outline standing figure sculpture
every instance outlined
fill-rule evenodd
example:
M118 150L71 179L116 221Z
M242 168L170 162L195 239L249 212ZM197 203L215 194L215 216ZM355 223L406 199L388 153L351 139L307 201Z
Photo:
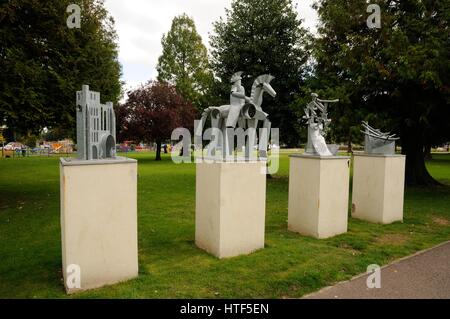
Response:
M105 104L100 104L100 93L96 92L90 91L88 85L82 85L82 91L78 91L76 95L77 117L77 145L78 159L87 160L111 158L115 157L116 134L115 121L115 115L112 101Z
M218 141L217 146L222 149L223 158L225 159L233 154L234 146L235 129L240 128L246 132L247 140L245 151L245 158L249 159L253 150L253 146L256 145L256 132L259 120L263 122L263 128L259 137L259 155L262 159L267 157L268 139L271 124L268 118L268 114L264 112L261 107L263 100L263 95L265 92L275 98L276 93L269 83L275 78L270 75L262 75L255 79L250 97L245 96L245 88L241 85L242 76L242 72L236 72L231 79L230 105L225 105L218 107L210 107L205 110L202 115L201 122L197 129L196 135L201 136L205 122L210 115L211 121L211 128L218 129L222 132L222 139Z
M328 117L328 103L336 103L340 100L321 100L316 93L311 93L312 101L306 106L304 119L307 121L308 127L308 139L305 154L311 155L328 156L333 156L338 150L330 150L330 147L326 143L325 137L328 130L328 127L331 121Z

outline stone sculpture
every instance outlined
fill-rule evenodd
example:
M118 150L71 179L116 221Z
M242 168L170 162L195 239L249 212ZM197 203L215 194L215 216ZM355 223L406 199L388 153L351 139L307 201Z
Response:
M399 139L395 134L387 133L382 133L379 129L375 129L368 124L368 122L363 121L362 124L364 131L360 131L365 134L365 152L369 154L395 155L395 141Z
M81 91L76 92L77 118L77 145L78 159L83 160L90 160L111 158L115 157L116 134L115 123L115 115L112 101L105 104L100 104L100 93L96 92L90 91L88 85L83 85Z
M306 106L304 119L307 121L308 127L308 139L305 154L309 155L324 156L332 156L337 154L338 148L331 145L327 145L325 139L328 127L331 121L328 117L328 103L336 103L340 100L321 100L316 93L311 93L312 101Z
M256 145L256 135L259 123L261 120L263 130L260 131L258 150L258 154L260 158L267 158L268 141L268 137L271 127L271 123L268 118L268 114L264 112L261 106L263 101L263 96L266 92L274 98L277 94L270 84L274 77L268 74L257 77L254 81L250 97L245 96L245 88L241 85L242 76L242 72L236 72L231 79L230 105L225 105L217 107L210 107L205 110L202 115L201 122L197 129L196 135L201 136L205 122L210 115L211 121L211 127L218 129L222 132L222 140L218 142L218 146L222 151L223 157L225 160L234 152L234 134L236 128L242 128L246 133L248 138L245 150L245 158L249 159L253 150L253 146Z

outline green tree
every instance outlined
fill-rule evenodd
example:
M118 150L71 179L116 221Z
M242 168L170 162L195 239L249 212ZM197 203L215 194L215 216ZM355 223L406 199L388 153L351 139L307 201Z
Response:
M226 20L220 18L214 25L214 32L209 40L212 48L212 64L216 75L221 79L222 87L221 91L224 102L229 98L229 81L232 74L238 71L244 71L243 83L248 91L255 77L265 73L269 73L276 78L271 84L277 92L277 98L266 97L262 108L270 115L270 119L274 127L280 128L280 141L290 145L298 145L299 139L296 130L298 119L291 104L294 100L295 94L303 83L309 51L309 34L302 26L302 21L298 18L296 9L291 0L234 0L231 5L231 9L226 9Z
M159 81L168 83L176 87L177 91L188 101L200 109L207 107L208 99L213 81L213 76L209 66L207 50L203 44L200 36L197 32L194 20L185 14L183 14L173 19L171 28L167 34L163 35L162 40L163 53L159 58L157 68Z
M0 86L0 116L10 129L18 133L28 134L40 132L43 127L54 128L59 127L72 128L72 137L75 126L75 92L81 89L81 84L89 84L93 90L101 91L103 100L117 102L121 93L121 69L118 59L114 22L106 10L101 0L51 0L47 1L29 0L12 0L3 3L0 8ZM66 11L68 4L76 3L82 8L80 29L68 29L66 22L69 15Z
M432 0L372 1L380 4L382 25L380 29L369 29L366 22L368 15L366 2L357 0L325 0L316 2L316 6L321 22L314 49L315 67L314 77L309 82L315 88L319 87L326 88L333 97L341 98L343 102L338 112L353 119L344 124L338 130L352 132L361 119L369 120L373 125L385 130L392 130L400 135L402 151L406 156L406 180L408 185L431 185L436 183L426 169L423 155L425 146L438 144L450 139L449 109L450 93L449 85L450 63L450 0Z

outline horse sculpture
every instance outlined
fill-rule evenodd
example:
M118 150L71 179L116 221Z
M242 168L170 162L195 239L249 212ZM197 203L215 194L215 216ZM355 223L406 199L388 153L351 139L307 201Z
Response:
M240 83L240 71L233 76L232 81L233 85L230 99L234 99L233 104L216 107L209 107L202 112L201 122L197 130L196 135L201 136L204 125L209 115L211 122L211 127L222 130L222 140L218 142L218 146L222 148L222 153L224 158L232 154L234 150L234 134L230 134L229 129L241 128L246 131L248 139L245 150L245 158L249 160L256 140L256 131L260 121L263 123L260 131L258 151L260 158L267 158L267 153L269 132L271 128L271 123L268 118L268 114L264 112L261 106L263 101L263 96L265 92L275 98L276 93L270 84L274 77L270 75L262 75L256 78L253 84L250 98L245 96L245 91ZM241 99L243 102L237 102L236 99Z

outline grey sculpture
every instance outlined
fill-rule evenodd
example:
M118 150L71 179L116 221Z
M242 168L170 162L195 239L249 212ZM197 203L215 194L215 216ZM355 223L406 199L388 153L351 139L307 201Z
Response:
M83 85L81 91L76 92L77 118L77 141L78 159L87 160L114 158L115 156L116 133L115 126L115 115L112 101L105 104L100 104L100 93L96 92L90 91L88 85Z
M327 145L325 139L328 127L331 121L328 117L328 104L339 102L339 99L331 100L321 100L316 93L311 93L312 101L306 106L304 119L307 121L308 127L308 139L305 154L309 155L324 156L332 156L337 154L338 148L331 145Z
M375 129L368 124L368 122L363 121L362 124L364 131L362 131L365 135L365 152L369 154L373 154L394 155L395 153L395 141L399 139L395 134L387 133L382 133L379 129Z
M263 101L263 96L265 92L275 98L276 93L270 84L274 77L270 75L262 75L256 78L253 84L250 97L246 96L244 88L241 83L242 77L242 72L236 72L231 79L230 105L225 105L218 107L210 107L205 110L202 115L201 122L196 133L197 136L201 136L203 128L209 115L211 119L211 127L220 129L222 133L222 141L219 141L219 146L222 150L224 160L234 152L234 133L229 133L237 128L241 128L247 132L248 140L245 151L245 158L250 158L253 147L256 142L256 135L259 121L263 122L261 133L259 137L258 154L261 158L267 158L268 139L268 135L271 128L271 123L268 118L268 114L264 112L261 106Z

